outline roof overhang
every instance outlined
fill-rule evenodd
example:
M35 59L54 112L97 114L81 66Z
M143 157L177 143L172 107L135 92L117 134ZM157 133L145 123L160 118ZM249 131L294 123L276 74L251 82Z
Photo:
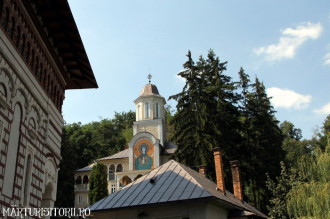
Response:
M23 0L22 2L39 31L40 35L44 38L46 44L56 63L60 68L62 74L67 84L66 89L98 88L98 86L89 61L78 30L69 6L67 0Z

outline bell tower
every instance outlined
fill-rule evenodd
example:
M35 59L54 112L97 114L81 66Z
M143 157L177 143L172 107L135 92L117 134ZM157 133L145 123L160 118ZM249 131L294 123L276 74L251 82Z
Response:
M160 155L164 148L165 143L167 142L166 136L166 125L165 121L166 117L166 113L164 107L166 103L165 98L160 95L155 84L151 84L151 74L148 75L149 83L144 86L138 97L134 102L136 109L136 120L133 125L133 137L129 144L130 155L129 156L129 169L132 170L142 171L157 168L160 164Z
M166 116L165 107L164 107L166 103L165 98L160 95L156 86L156 85L150 83L151 75L149 75L149 84L146 84L141 91L139 97L134 101L136 108L136 121L133 126L133 135L142 132L148 132L154 136L155 138L160 140L160 144L163 145L166 141L166 131L165 118Z

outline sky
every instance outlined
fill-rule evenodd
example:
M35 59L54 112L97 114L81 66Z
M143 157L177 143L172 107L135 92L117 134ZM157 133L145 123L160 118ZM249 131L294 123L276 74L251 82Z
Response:
M66 123L80 122L84 124L106 118L113 118L114 112L126 112L135 109L133 101L137 98L141 90L148 81L147 77L149 73L153 76L151 82L157 86L160 93L167 100L169 96L179 93L184 85L184 80L176 75L183 69L183 64L187 59L186 55L189 49L196 61L201 54L205 57L211 48L222 61L228 61L226 74L232 77L234 81L238 79L238 72L241 66L253 81L257 76L264 84L276 112L275 116L280 121L289 121L302 130L303 137L307 139L312 137L315 130L322 125L330 109L330 0L311 1L307 0L238 0L234 1L214 0L129 0L68 0L98 84L99 89L67 90L62 113ZM175 101L166 101L175 110Z

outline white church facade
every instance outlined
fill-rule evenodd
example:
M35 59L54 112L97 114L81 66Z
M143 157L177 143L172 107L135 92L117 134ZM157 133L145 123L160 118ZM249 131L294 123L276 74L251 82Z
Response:
M109 194L113 193L135 180L148 173L152 170L167 162L176 150L176 146L167 141L166 116L165 105L166 103L165 98L160 95L156 86L149 83L144 86L138 97L134 102L136 109L136 120L133 125L133 137L128 144L128 148L108 157L101 158L95 161L105 164L107 166L108 190ZM75 207L80 208L89 206L88 197L89 184L88 181L91 173L91 169L94 164L88 166L77 170L75 174Z

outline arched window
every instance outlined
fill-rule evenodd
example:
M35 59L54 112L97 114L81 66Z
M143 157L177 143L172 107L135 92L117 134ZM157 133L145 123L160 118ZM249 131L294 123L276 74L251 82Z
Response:
M18 150L20 141L21 128L22 112L21 106L17 103L14 108L14 113L13 120L11 124L9 140L9 146L7 150L6 163L5 170L5 174L3 182L2 193L8 197L12 197L14 182L16 169L17 155Z
M88 184L89 180L87 175L86 174L83 178L83 184Z
M32 165L31 156L29 153L26 164L25 177L24 186L24 190L23 205L26 206L28 205L28 201L30 194L31 175L31 167Z
M138 105L137 108L137 121L141 120L140 119L140 105Z
M155 107L155 118L159 118L159 104L160 103L156 102Z
M109 168L109 180L115 180L115 166L113 165L112 164Z
M145 111L145 118L149 118L150 116L150 107L149 102L145 102L144 113Z
M134 179L134 181L140 178L141 177L143 176L140 174L138 174Z
M129 178L131 177L125 176L120 180L120 187L123 187L127 185L133 181Z
M81 176L78 176L75 181L76 184L82 184L82 180Z
M118 164L116 170L116 172L123 172L123 166L120 164Z

